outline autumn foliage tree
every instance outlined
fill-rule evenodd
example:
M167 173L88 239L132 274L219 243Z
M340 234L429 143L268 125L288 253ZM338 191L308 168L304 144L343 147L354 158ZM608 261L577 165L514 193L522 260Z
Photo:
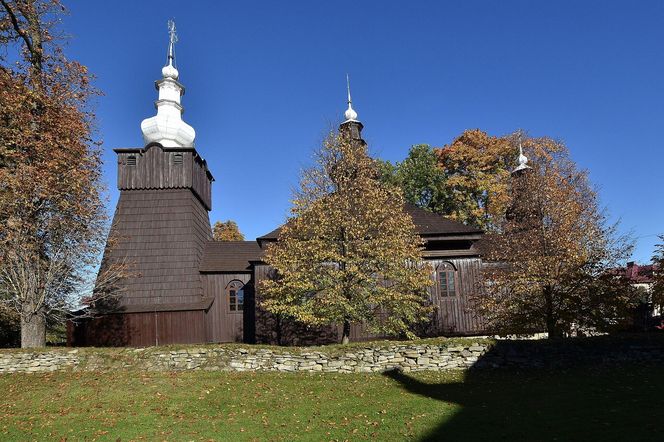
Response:
M634 306L635 294L625 279L615 276L611 271L628 258L632 248L629 238L618 235L615 225L609 224L605 212L599 207L596 194L589 182L586 172L577 169L563 143L528 139L523 141L531 167L514 173L511 179L511 191L504 221L486 241L485 261L489 263L484 272L483 279L484 289L473 299L479 312L486 320L488 327L497 331L520 332L547 331L550 337L557 337L570 332L576 327L602 329L623 325L630 318L630 309Z
M479 227L486 231L492 231L498 229L504 218L509 199L509 183L510 171L514 164L514 160L517 150L511 135L501 137L489 135L485 132L478 129L465 131L450 144L437 150L439 166L444 174L448 202L442 214L461 222Z
M224 222L218 221L214 223L213 230L213 237L215 241L244 241L244 236L241 232L236 222L231 220L229 220Z
M517 132L503 136L492 136L478 129L465 131L451 143L441 148L432 148L425 144L412 146L406 158L401 162L394 164L387 162L381 163L382 179L401 188L407 201L431 211L461 222L478 227L490 232L499 229L503 221L509 200L510 171L514 166L514 159L518 150L515 140L521 132ZM542 147L551 141L547 139L538 139Z
M107 219L100 192L101 161L99 148L93 137L94 114L88 106L90 98L97 93L90 83L91 78L85 67L66 58L54 34L54 27L63 8L58 0L0 0L0 43L5 54L18 47L14 64L2 58L0 66L0 301L20 315L22 347L45 346L45 323L64 319L68 309L77 304L84 289L94 278L94 272L104 245ZM100 275L100 281L113 282L115 278L109 274L117 268L110 266L108 275ZM105 284L101 282L98 289L105 292Z
M291 318L305 324L316 325L343 324L342 343L348 342L352 323L366 323L371 330L392 335L411 335L410 326L424 319L430 311L426 289L430 282L430 269L421 262L421 241L410 218L404 211L404 199L400 189L379 180L378 164L368 156L365 143L352 137L343 129L340 134L330 136L316 156L316 166L304 172L300 189L296 194L291 216L280 232L278 241L268 248L264 260L276 270L277 277L262 282L261 292L263 296L261 307L271 313Z

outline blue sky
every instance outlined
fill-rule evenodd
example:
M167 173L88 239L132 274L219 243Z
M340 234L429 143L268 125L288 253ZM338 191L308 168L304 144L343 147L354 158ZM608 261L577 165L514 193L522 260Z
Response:
M70 11L62 27L71 36L66 53L89 67L105 95L98 100L99 136L104 140L104 168L112 210L116 201L114 148L142 146L140 121L154 114L155 82L166 59L168 18L175 18L178 30L177 60L181 82L186 86L184 119L197 130L196 145L215 177L211 220L235 219L249 240L268 232L281 223L288 212L292 188L297 185L299 170L310 163L311 153L331 125L339 123L345 106L345 73L350 73L355 107L365 126L364 134L375 156L394 161L404 159L411 144L425 143L442 147L467 128L479 128L498 136L522 127L535 136L546 135L564 140L581 167L587 168L613 218L638 238L634 259L648 262L659 233L664 233L664 195L661 190L664 164L664 151L661 133L664 119L664 2L658 1L499 1L372 1L348 2L297 1L65 1Z

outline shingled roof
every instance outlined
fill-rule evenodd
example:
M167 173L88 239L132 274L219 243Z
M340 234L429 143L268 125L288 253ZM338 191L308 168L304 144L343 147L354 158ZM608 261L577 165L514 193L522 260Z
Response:
M418 233L423 236L440 236L466 234L480 234L484 233L481 229L458 222L447 218L443 216L426 210L406 202L405 211L410 214L416 227Z
M250 271L250 265L249 261L259 260L263 252L256 241L210 241L206 244L199 268L199 272L228 272L241 273Z
M422 236L429 237L467 235L482 235L483 231L475 227L469 226L459 222L451 220L443 216L423 209L407 202L404 209L412 218L418 233ZM277 239L282 228L280 227L258 238L258 241L271 241Z

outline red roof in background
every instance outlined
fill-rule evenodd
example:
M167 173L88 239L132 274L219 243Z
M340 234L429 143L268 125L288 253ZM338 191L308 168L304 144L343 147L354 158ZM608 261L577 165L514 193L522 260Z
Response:
M653 273L658 270L658 266L654 264L644 265L640 265L633 262L629 262L626 267L615 269L614 271L616 275L625 276L632 283L653 283Z

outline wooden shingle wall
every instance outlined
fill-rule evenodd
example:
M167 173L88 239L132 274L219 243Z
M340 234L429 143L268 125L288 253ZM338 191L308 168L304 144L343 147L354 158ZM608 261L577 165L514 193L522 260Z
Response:
M113 222L111 234L118 239L117 245L110 253L110 257L117 259L125 259L131 268L133 275L123 282L124 291L121 305L191 303L201 301L203 294L201 276L198 270L199 264L206 242L210 240L212 235L207 211L189 189L162 189L160 190L141 190L121 191Z

